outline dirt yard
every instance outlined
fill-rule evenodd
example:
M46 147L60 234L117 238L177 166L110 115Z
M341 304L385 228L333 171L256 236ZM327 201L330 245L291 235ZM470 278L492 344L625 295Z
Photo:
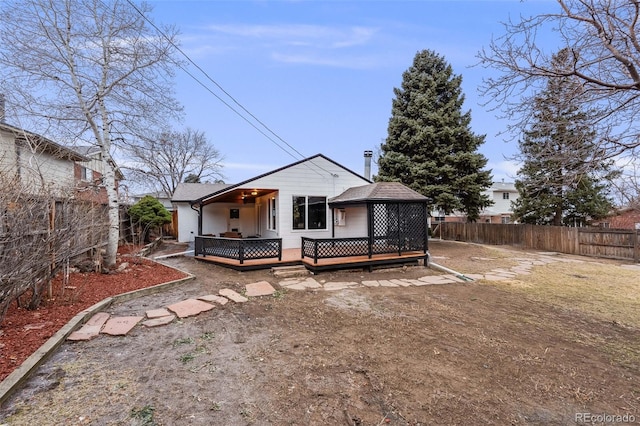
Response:
M520 274L515 279L414 287L365 287L336 291L277 291L275 295L255 298L244 304L230 304L156 329L138 326L126 337L101 336L88 342L65 343L0 410L0 424L17 425L397 425L525 424L556 425L576 424L576 413L587 413L597 420L640 420L640 270L620 266L620 262L556 255L558 262L535 266L530 275ZM180 257L165 262L195 274L198 278L180 288L111 306L109 314L137 315L187 298L216 292L225 286L242 292L244 284L267 279L277 289L279 280L266 272L240 273ZM452 242L431 241L430 250L436 262L462 273L485 273L498 268L508 269L524 259L537 260L542 254ZM367 272L355 271L316 275L318 281L349 281L420 277L441 272L418 267Z

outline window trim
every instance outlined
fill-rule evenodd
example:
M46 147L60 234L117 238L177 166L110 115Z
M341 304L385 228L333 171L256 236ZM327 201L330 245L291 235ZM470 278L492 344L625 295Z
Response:
M268 199L267 225L267 229L273 231L277 231L277 205L275 196Z
M292 231L325 231L329 229L329 222L327 218L328 211L329 211L327 203L328 197L323 195L320 196L316 195L292 195L291 201L292 199L291 221ZM324 227L318 228L309 226L310 214L311 212L309 200L314 198L319 199L323 199L323 203L322 203L324 214L322 221ZM301 215L304 222L303 227L296 227L296 219L295 214L297 205L302 206L298 201L303 198L304 200L304 210ZM313 204L322 204L318 202Z

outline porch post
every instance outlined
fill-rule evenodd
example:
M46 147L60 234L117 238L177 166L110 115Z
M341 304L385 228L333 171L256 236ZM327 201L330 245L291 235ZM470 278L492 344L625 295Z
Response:
M198 235L201 236L202 234L202 224L203 208L202 204L199 204L198 213Z
M332 233L332 238L335 238L335 208L332 208L331 211L331 215Z
M373 252L374 236L374 226L373 222L374 218L373 209L373 204L367 202L367 221L368 237L369 241L368 246L368 258L371 260Z
M397 209L397 218L398 222L397 226L398 226L397 230L398 252L398 256L402 256L402 251L404 247L404 235L401 231L401 224L402 220L401 215L400 204L399 201L396 205Z
M425 255L428 251L428 247L429 227L427 221L428 214L427 213L427 206L428 205L424 204L423 212L423 216L422 220L424 224L424 237L423 235L424 241L423 248Z

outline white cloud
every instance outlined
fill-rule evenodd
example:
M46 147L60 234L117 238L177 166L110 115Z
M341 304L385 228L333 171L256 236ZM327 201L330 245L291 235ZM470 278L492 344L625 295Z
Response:
M224 55L233 52L237 55L250 55L254 57L266 57L273 62L289 64L304 64L353 69L368 69L389 63L388 50L380 46L381 40L374 41L379 34L378 27L356 26L329 26L302 24L264 25L230 24L216 25L198 28L180 38L184 48L189 54L200 58ZM370 49L375 49L374 54Z
M497 162L490 162L487 166L487 168L492 169L492 173L494 182L498 182L503 180L503 178L505 182L514 182L517 175L517 171L519 170L520 166L518 162L510 160L505 160Z
M215 34L220 34L258 39L264 42L275 43L284 46L303 46L327 49L339 49L367 44L374 36L378 30L373 28L359 26L339 27L299 24L275 25L251 25L240 24L236 25L212 25L205 28Z
M296 64L303 64L327 66L339 68L360 69L370 69L379 66L383 61L374 56L332 56L318 53L298 54L276 53L271 54L272 59L278 62Z

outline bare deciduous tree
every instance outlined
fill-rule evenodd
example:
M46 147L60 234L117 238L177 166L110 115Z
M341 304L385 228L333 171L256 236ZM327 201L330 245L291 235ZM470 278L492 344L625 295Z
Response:
M633 0L608 1L590 0L557 0L557 7L555 11L504 23L505 33L492 41L488 49L482 50L478 55L483 66L497 69L502 74L485 80L481 92L505 112L505 116L513 120L510 129L514 135L528 125L531 117L531 93L541 89L549 79L573 77L582 85L583 90L577 92L575 101L599 111L593 122L602 141L601 150L604 155L611 156L640 148L640 130L638 116L640 112L640 43L638 38L640 29L640 3ZM552 67L552 55L564 47L570 54L570 67L559 69ZM549 51L543 50L542 45L551 45Z
M162 36L148 23L149 7L144 4L138 7L125 0L7 0L0 4L0 64L7 101L20 109L19 116L33 119L36 130L57 140L90 142L100 148L105 168L103 177L108 199L110 228L105 260L107 267L115 264L119 235L118 200L112 154L114 146L125 139L133 139L166 121L168 115L179 113L180 109L173 97L171 80L176 31L165 27ZM55 126L57 132L52 136L51 125Z
M46 184L39 185L33 180L26 180L16 174L14 170L0 170L0 185L3 189L0 193L0 322L11 304L18 299L23 306L30 309L36 309L44 296L52 297L51 279L74 258L92 249L97 249L104 242L108 229L107 215L102 205L90 202L72 200L76 188L57 186L53 187ZM42 172L34 168L31 173L38 175Z
M631 159L624 167L621 176L613 182L612 195L618 207L629 208L640 211L640 166L633 159Z
M128 170L137 181L148 183L153 188L162 191L170 197L179 183L184 182L186 177L200 181L222 178L221 154L208 140L204 132L188 128L182 131L169 131L157 133L153 136L143 138L137 143L128 148L131 162L123 166L123 169Z

